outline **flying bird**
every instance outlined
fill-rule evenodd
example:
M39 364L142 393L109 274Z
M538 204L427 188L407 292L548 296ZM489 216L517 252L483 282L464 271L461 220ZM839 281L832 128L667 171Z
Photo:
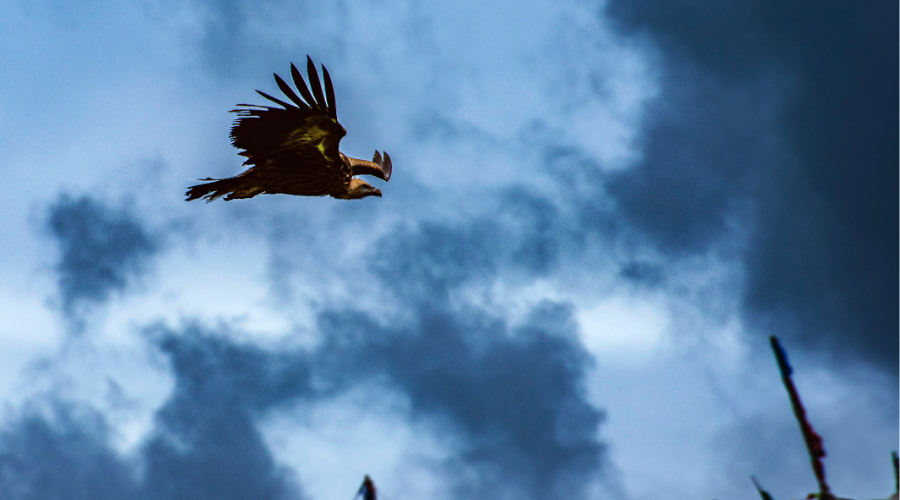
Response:
M273 74L277 85L290 102L286 102L259 90L255 92L281 107L245 104L237 104L238 108L230 112L238 113L231 130L231 143L242 150L239 154L247 158L244 164L251 167L239 175L223 179L204 178L208 182L188 187L186 201L202 198L211 201L224 195L225 200L251 198L259 194L285 194L305 196L329 196L340 199L358 199L370 196L383 196L380 190L356 176L369 175L388 181L391 175L392 165L390 155L375 151L372 161L348 157L339 151L339 142L347 132L337 119L333 84L327 69L322 65L324 92L315 65L308 55L307 60L308 86L295 66L291 63L291 76L300 96L277 74Z

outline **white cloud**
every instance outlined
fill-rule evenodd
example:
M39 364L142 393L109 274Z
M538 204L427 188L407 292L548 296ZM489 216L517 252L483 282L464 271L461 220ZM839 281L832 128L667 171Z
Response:
M667 330L669 319L665 304L648 297L631 296L624 294L612 296L605 300L578 311L578 317L585 346L599 359L610 362L623 363L643 362L649 354L667 347Z

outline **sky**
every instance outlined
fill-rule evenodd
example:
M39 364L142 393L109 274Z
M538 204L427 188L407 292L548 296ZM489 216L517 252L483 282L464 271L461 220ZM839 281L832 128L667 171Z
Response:
M796 384L827 452L825 469L833 492L853 499L885 497L894 489L889 453L898 448L898 100L897 2L621 1L552 0L479 2L168 0L125 2L0 1L0 147L3 151L0 209L0 497L18 499L349 499L368 473L384 499L756 499L752 474L777 498L802 498L817 486L767 340L776 334L790 354ZM183 192L199 178L235 176L243 167L228 138L234 104L262 100L253 90L277 94L272 72L285 74L308 55L328 68L335 86L344 154L367 159L375 149L390 152L395 170L389 183L373 180L385 196L352 201L267 195L245 200L186 203Z

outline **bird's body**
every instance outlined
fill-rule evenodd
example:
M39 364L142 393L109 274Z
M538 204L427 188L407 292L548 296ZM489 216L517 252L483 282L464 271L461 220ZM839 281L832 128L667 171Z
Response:
M276 107L242 104L234 111L239 115L231 130L232 145L242 150L241 155L247 157L244 164L252 166L238 176L222 179L202 179L210 182L191 186L186 193L188 201L201 198L211 201L223 195L225 200L254 197L259 194L285 194L305 196L329 196L340 199L357 199L369 196L381 196L381 191L355 176L360 175L373 175L386 181L390 178L392 167L389 155L382 156L377 150L371 161L348 157L339 151L339 142L347 132L337 120L332 82L326 68L322 67L325 86L324 93L312 60L307 58L308 75L311 93L296 67L291 64L291 74L300 96L282 79L275 73L276 83L292 104L257 90L260 95L282 107Z

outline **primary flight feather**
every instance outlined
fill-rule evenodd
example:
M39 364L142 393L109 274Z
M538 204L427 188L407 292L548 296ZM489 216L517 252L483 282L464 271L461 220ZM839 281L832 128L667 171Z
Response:
M239 175L223 179L201 179L209 182L191 186L186 193L187 201L202 198L211 201L222 196L227 200L253 197L259 194L286 194L308 196L330 196L340 199L355 199L382 195L381 190L354 176L371 175L386 181L390 179L392 168L390 156L376 151L371 161L348 157L339 151L339 142L347 132L337 119L334 90L328 70L322 65L324 91L313 61L307 56L308 87L298 69L291 63L291 77L300 96L278 74L273 75L277 85L290 103L258 90L258 94L281 107L241 104L234 111L238 116L231 129L231 144L242 150L239 154L248 158L243 164L251 167Z

